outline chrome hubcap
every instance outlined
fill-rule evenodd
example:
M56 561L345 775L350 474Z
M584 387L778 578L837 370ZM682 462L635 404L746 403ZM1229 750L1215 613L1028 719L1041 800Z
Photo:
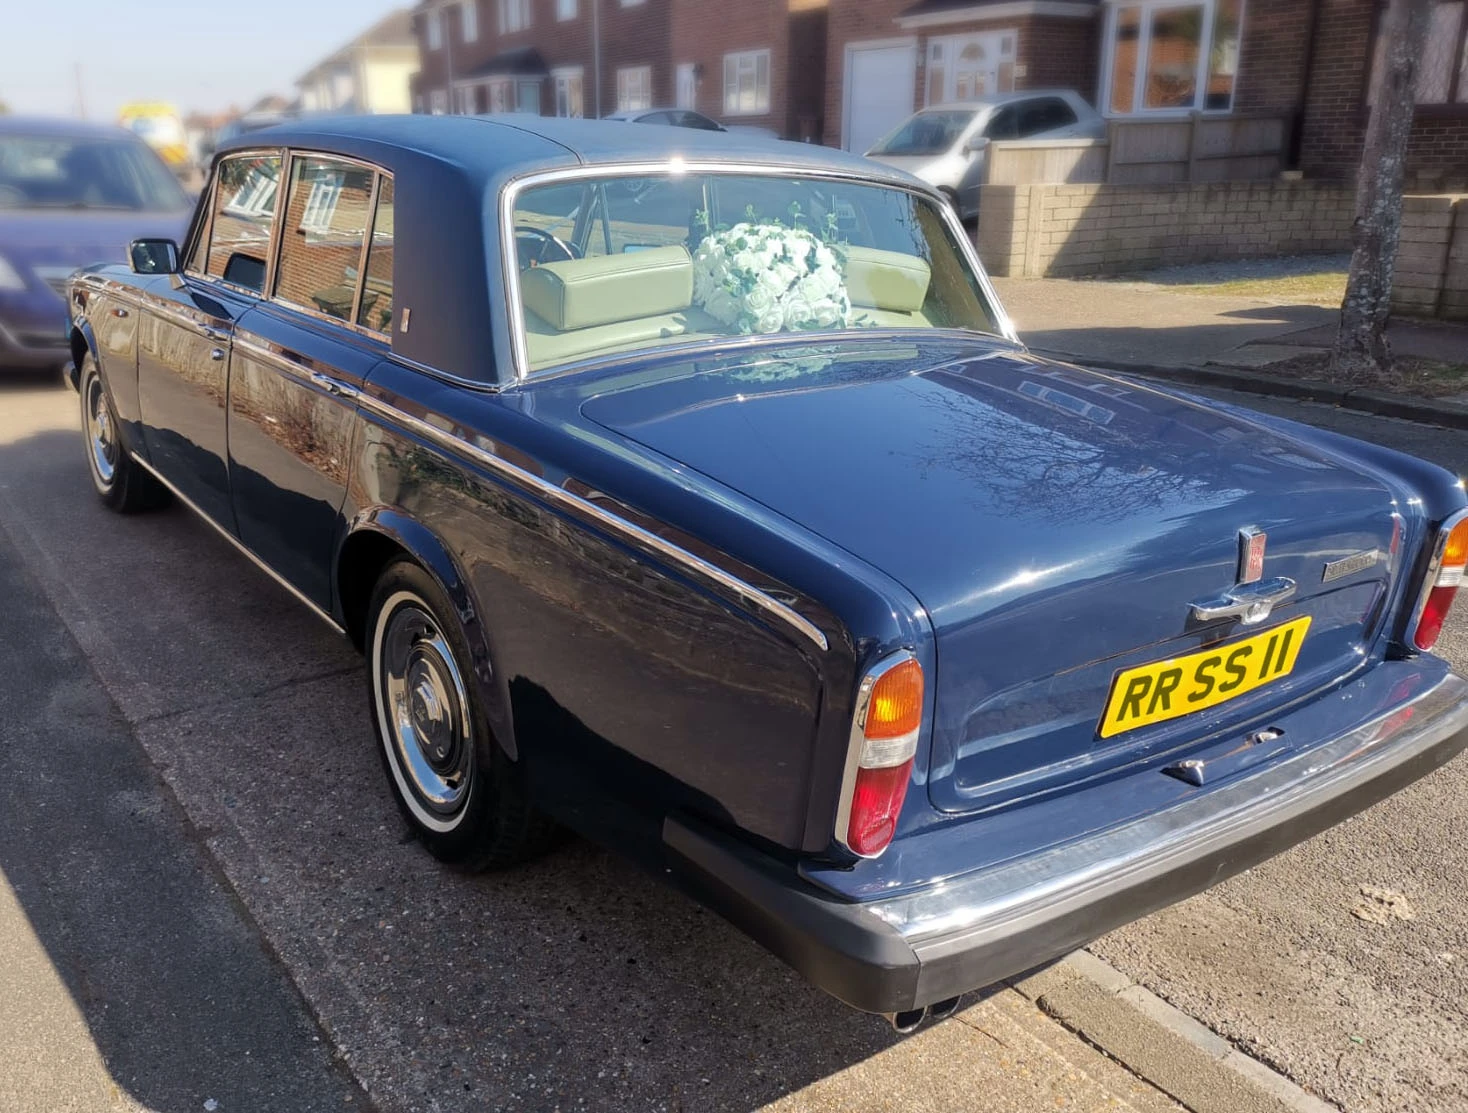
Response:
M89 444L93 466L97 476L103 486L111 485L116 470L118 449L110 414L100 380L94 377L88 381L86 415Z
M379 682L394 755L410 789L423 806L444 817L456 813L464 804L472 777L473 755L467 696L454 656L432 616L420 606L410 602L398 605L386 619L379 643Z

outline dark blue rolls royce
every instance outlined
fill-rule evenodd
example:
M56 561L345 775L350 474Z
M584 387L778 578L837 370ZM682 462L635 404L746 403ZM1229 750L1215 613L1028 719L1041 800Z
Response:
M564 825L624 849L718 911L838 998L907 1027L953 1009L957 995L1027 968L1264 859L1431 771L1468 744L1468 687L1430 652L1468 562L1468 509L1456 478L1415 458L1031 355L1018 340L948 205L911 177L837 152L723 134L568 120L410 117L303 122L252 134L220 152L185 243L137 241L130 267L96 267L73 280L71 353L95 492L122 513L178 497L364 652L375 747L406 820L436 857L465 869L499 866L533 855Z

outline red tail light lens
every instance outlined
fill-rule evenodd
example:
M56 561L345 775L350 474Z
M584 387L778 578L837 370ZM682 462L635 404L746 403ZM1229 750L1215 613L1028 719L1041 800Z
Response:
M1465 568L1468 564L1468 512L1461 512L1444 524L1439 534L1438 548L1424 584L1410 638L1411 644L1420 650L1429 650L1435 645L1464 576Z
M837 826L838 841L861 857L877 857L891 842L911 777L921 724L924 689L923 669L911 655L905 653L881 664L862 680L853 728L847 775Z

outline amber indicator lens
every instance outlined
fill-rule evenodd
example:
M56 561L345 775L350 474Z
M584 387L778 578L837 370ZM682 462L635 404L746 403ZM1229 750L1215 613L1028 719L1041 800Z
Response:
M1411 638L1413 645L1420 650L1429 650L1435 645L1464 576L1464 568L1468 561L1468 517L1454 527L1446 539L1436 579L1431 585Z
M923 697L923 675L921 667L916 660L907 660L884 673L877 681L872 691L863 732L867 738L875 740L901 737L917 730L921 721Z

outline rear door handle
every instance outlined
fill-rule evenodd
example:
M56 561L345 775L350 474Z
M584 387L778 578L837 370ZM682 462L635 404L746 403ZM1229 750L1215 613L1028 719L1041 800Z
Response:
M357 389L318 371L310 371L310 378L313 384L333 395L346 398L355 398L359 395Z
M226 352L222 349L217 347L211 350L210 355L211 360L216 361L221 361L225 359Z
M121 307L114 307L111 311L112 316L119 318L127 318L129 315L129 310Z

